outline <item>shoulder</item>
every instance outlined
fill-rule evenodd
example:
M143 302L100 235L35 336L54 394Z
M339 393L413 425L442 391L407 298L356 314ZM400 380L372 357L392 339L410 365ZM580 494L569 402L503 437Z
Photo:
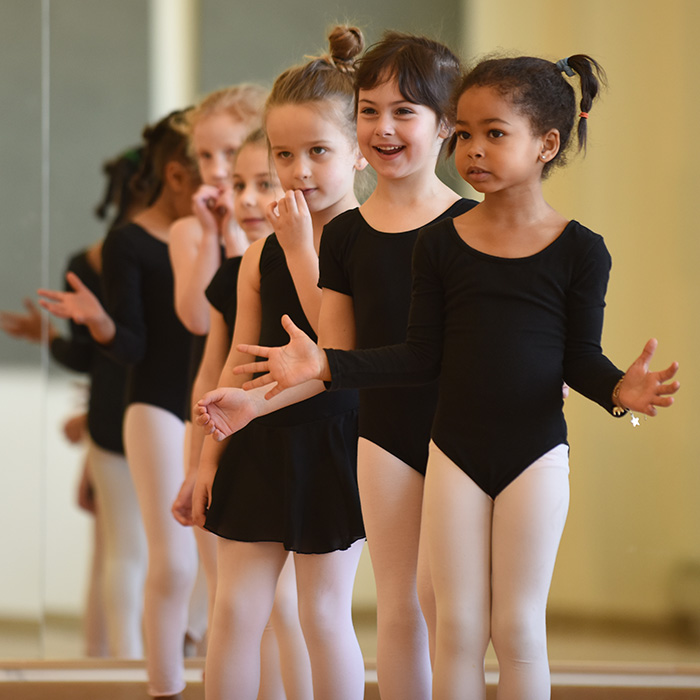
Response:
M603 236L593 231L575 220L571 220L566 228L567 242L576 249L577 253L597 257L610 258Z
M193 216L188 216L176 220L170 227L170 244L177 244L198 243L202 236L202 230L198 220Z
M477 201L465 198L460 198L455 202L444 212L443 217L447 217L452 218L460 215L476 207L480 203Z
M355 208L344 212L335 217L323 227L322 242L326 240L326 244L331 243L335 244L353 234L355 235L363 223L363 219L359 213L359 209Z

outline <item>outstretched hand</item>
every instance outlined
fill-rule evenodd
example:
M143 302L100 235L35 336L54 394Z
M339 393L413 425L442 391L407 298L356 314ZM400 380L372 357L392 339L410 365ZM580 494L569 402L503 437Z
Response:
M42 331L43 325L40 310L28 297L23 301L27 313L7 312L0 312L0 326L3 331L16 338L38 343L42 341ZM50 340L58 334L56 330L49 322L48 327L48 339Z
M675 375L678 369L678 363L674 362L667 368L660 371L650 372L649 367L658 343L656 339L650 339L646 344L641 354L629 368L626 373L622 382L619 393L619 401L626 409L652 416L657 415L657 407L666 407L671 406L674 400L672 394L676 393L680 386L678 381L669 382Z
M272 348L254 345L239 345L237 349L244 353L267 358L267 361L254 362L235 367L233 371L238 374L266 372L268 373L245 383L242 388L249 389L276 383L264 397L269 400L286 389L302 384L313 379L330 380L330 373L325 352L301 330L294 324L288 315L284 315L281 323L291 339L286 346Z
M203 427L206 433L212 435L216 441L221 441L244 427L258 415L255 402L250 394L242 389L234 387L220 387L205 394L194 406L193 419L196 424Z
M72 319L75 323L86 325L97 342L107 344L113 339L115 332L114 323L97 298L75 273L69 271L65 277L73 291L67 292L44 289L38 289L39 304L45 309L57 317L65 319Z

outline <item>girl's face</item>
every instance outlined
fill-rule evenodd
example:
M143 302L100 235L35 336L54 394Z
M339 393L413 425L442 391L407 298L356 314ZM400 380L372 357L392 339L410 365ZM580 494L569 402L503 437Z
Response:
M322 103L286 104L272 108L267 115L266 126L273 162L284 190L301 190L311 213L331 218L351 207L355 201L353 189L355 171L363 166L364 162L354 144L338 122L334 104Z
M358 97L357 136L360 150L380 178L398 179L426 171L434 172L442 143L449 134L447 127L439 121L431 108L408 101L400 92L396 80L390 79L370 89L360 89Z
M267 145L263 143L253 143L245 146L240 150L236 158L233 174L234 212L237 222L251 242L269 235L273 229L267 220L265 214L268 205L278 200L283 194L278 179L272 171Z
M195 124L192 134L192 144L200 174L204 184L215 186L221 186L230 184L233 168L233 164L236 152L245 138L249 129L247 125L235 119L229 114L225 112L217 112L202 118Z
M522 185L527 187L541 182L543 164L553 158L559 146L558 133L555 129L542 136L537 136L532 133L530 120L515 108L509 100L492 87L470 87L459 98L457 111L455 163L461 177L479 192L491 193Z

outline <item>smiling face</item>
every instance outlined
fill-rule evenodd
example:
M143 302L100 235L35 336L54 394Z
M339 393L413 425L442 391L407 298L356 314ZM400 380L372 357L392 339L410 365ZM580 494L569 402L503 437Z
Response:
M278 178L272 170L267 146L264 141L247 144L240 150L235 161L233 176L234 204L234 211L237 222L251 242L270 234L274 228L266 219L265 212L269 204L277 201L283 194Z
M458 103L456 133L455 164L462 178L478 191L484 193L491 193L514 187L528 187L541 184L543 165L553 158L559 147L558 131L553 130L543 135L534 135L529 118L518 111L510 101L498 91L486 86L469 88L461 96Z
M266 129L273 161L282 186L286 190L299 190L303 193L312 216L317 215L330 219L354 205L355 199L353 189L355 170L361 167L361 160L356 148L340 124L335 106L329 100L317 103L284 104L271 108L266 117Z
M235 156L249 129L247 125L235 119L228 112L221 111L202 117L195 125L192 131L192 146L202 180L204 184L215 186L222 186L230 183Z
M434 171L442 144L448 133L447 127L440 123L434 111L428 107L408 101L400 92L396 80L390 79L368 89L360 89L358 96L357 127L358 144L364 156L380 177L395 179L407 177L415 173L422 173L427 169Z

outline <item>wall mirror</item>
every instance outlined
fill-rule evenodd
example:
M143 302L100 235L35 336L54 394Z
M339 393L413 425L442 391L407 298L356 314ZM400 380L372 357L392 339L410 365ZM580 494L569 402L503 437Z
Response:
M605 340L618 364L630 364L650 334L669 339L659 352L658 365L687 358L682 379L686 385L672 417L664 415L635 429L618 424L575 396L568 405L572 445L572 506L552 589L550 607L551 659L692 662L700 645L700 483L691 422L695 400L692 360L696 337L698 237L689 230L697 222L696 165L700 147L689 125L696 121L698 95L690 94L691 30L700 20L694 0L671 2L661 38L675 53L649 59L644 48L659 40L656 17L631 0L614 7L592 0L578 29L563 37L559 10L549 25L530 31L553 2L538 0L539 14L512 1L442 0L408 10L405 3L356 2L349 19L365 29L371 42L387 27L438 36L467 57L500 47L557 58L573 45L596 54L609 70L610 94L591 121L591 153L566 176L552 176L551 200L605 235L615 262ZM117 3L82 0L0 0L0 69L5 87L0 151L3 164L0 198L4 229L0 281L0 309L18 310L39 286L59 286L68 256L103 235L103 224L92 214L103 190L102 162L138 141L143 124L159 114L152 114L153 14L162 3L127 0ZM60 432L63 419L81 407L84 380L57 367L43 348L1 336L0 344L0 441L2 445L4 506L0 513L0 656L7 658L68 658L83 654L81 625L92 539L92 523L75 505L75 488L82 460L82 449L67 445ZM324 50L326 27L349 13L341 3L315 0L245 7L222 0L190 0L194 85L191 100L223 85L252 80L268 84L287 65ZM612 29L600 30L594 19L613 12L631 38L624 53ZM371 610L374 596L367 566L357 587L358 611Z

